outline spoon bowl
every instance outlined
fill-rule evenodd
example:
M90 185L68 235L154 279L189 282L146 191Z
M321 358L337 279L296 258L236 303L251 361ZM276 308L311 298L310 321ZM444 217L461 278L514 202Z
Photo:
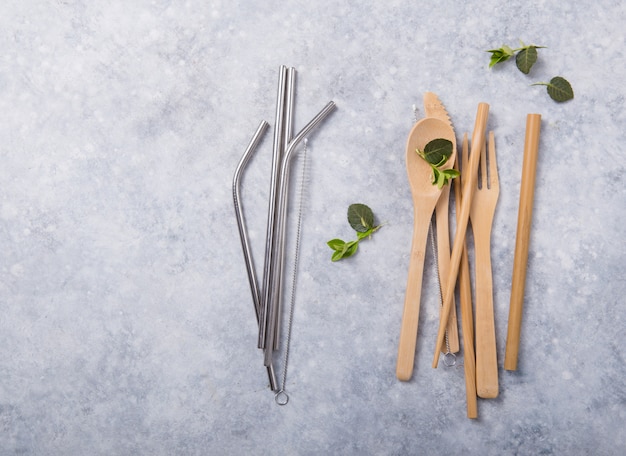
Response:
M407 140L406 153L406 161L408 177L413 196L437 195L438 198L442 191L432 184L432 170L429 164L421 157L416 153L416 149L423 150L426 145L432 140L442 138L451 141L453 145L453 150L451 155L446 163L439 168L444 169L448 169L452 168L456 155L456 140L453 128L447 123L437 118L432 117L428 117L418 121L412 129Z

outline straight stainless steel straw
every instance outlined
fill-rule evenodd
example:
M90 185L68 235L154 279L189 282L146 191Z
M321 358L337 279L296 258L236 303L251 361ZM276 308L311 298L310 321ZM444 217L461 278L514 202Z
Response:
M283 128L285 105L286 83L287 69L283 64L279 70L279 76L273 146L272 169L268 207L268 212L265 251L265 257L263 273L262 299L261 304L262 309L261 320L259 327L259 335L258 344L259 348L265 349L267 339L266 334L269 323L269 318L271 302L269 298L272 292L272 288L273 272L272 267L275 250L272 245L274 238L274 231L276 227L276 202L277 198L276 194L280 176L280 165L283 153ZM273 343L268 348L271 352Z
M258 282L255 271L242 208L241 203L240 189L243 172L269 125L266 121L261 121L242 157L236 169L233 180L233 198L236 217L247 273L252 295L257 324L260 324L261 298ZM266 367L270 387L273 392L279 390L276 380L273 364L272 363Z
M288 196L288 171L291 160L297 147L303 139L327 117L336 107L335 102L331 101L290 141L282 160L280 174L279 187L277 192L278 198L276 204L277 205L276 212L279 216L276 227L283 226L283 219L286 215L286 211ZM267 367L272 364L272 351L270 348L274 339L277 315L275 314L277 307L274 302L268 306L271 313L268 317L268 326L266 334L266 343L264 357L264 363ZM270 244L275 250L281 245L284 234L283 230L279 229L274 233L275 239ZM277 270L276 262L283 261L275 251L271 256L275 264L271 266L273 270ZM276 290L273 286L268 298L275 300L277 297ZM276 285L276 279L274 276L272 285Z
M296 73L296 69L290 66L287 70L283 135L283 148L287 147L292 138L293 132L293 122L295 103L295 95ZM275 324L276 326L273 343L273 349L278 350L279 344L282 308L283 278L284 274L283 271L285 252L285 237L282 235L282 241L278 248L278 258L277 269L274 273L276 278L276 291L277 295L276 302L277 307L276 316L277 320ZM286 207L283 214L277 214L277 220L282 219L282 223L279 227L280 232L286 231ZM288 170L285 176L280 175L280 179L289 179Z

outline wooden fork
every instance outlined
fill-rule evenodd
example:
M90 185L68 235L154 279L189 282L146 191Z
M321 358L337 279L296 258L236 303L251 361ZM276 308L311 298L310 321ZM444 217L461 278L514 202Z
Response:
M476 289L475 304L476 310L475 321L476 389L478 397L487 398L494 398L498 396L498 374L493 297L493 284L490 248L492 226L499 193L499 181L498 177L494 134L490 131L488 141L488 154L485 145L481 148L479 185L474 194L470 210L470 219L474 237L475 251L475 271Z

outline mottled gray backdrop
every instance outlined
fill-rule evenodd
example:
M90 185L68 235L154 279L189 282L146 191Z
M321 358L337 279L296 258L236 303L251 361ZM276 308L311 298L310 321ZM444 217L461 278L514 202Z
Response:
M407 2L253 1L170 1L5 0L0 21L0 455L340 455L419 454L622 455L626 450L626 372L621 344L624 334L626 189L623 155L626 6L619 0L600 0L583 5L553 0ZM496 131L501 189L493 233L494 290L501 389L499 399L479 401L479 420L466 419L462 355L454 368L430 368L439 306L432 256L427 254L414 377L408 384L395 380L395 364L413 224L412 204L404 165L405 141L425 91L435 91L449 110L458 137L472 129L478 102L490 103L489 129ZM295 311L287 386L291 399L285 408L275 405L256 345L256 325L233 211L231 185L234 169L260 120L273 123L278 69L283 63L298 71L295 122L297 131L331 99L339 108L309 139ZM543 115L519 369L513 373L502 370L509 301L526 113ZM243 178L242 195L256 267L262 266L271 155L271 133L261 144ZM350 260L331 264L327 239L353 236L344 216L348 204L367 203L385 225ZM547 47L528 77L510 62L489 70L486 50L504 44L516 46L519 40ZM559 105L532 83L558 75L571 80L576 98ZM301 156L299 151L290 202L288 253L292 257Z

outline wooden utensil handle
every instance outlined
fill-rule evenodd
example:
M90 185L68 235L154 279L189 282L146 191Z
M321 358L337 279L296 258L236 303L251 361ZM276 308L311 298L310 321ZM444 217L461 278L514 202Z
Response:
M439 349L444 338L446 323L450 314L457 277L468 224L471 201L476 183L477 176L478 162L480 155L480 148L485 139L485 132L489 111L489 105L486 103L479 103L476 118L475 125L472 137L471 150L468 169L462 171L467 174L467 179L463 181L463 200L461 206L461 212L458 219L451 257L449 278L446 283L446 289L444 293L444 300L439 327L432 366L433 368L437 368L439 357Z
M493 303L493 284L489 242L490 238L488 232L482 237L476 237L475 241L476 263L476 299L475 303L476 313L475 331L476 345L475 349L476 359L476 388L478 396L484 398L497 398L499 389L495 327L495 319Z
M509 314L504 366L505 370L516 370L517 366L520 338L524 294L533 206L536 170L541 122L541 114L527 114L523 162L515 249Z
M407 381L411 378L413 371L416 345L422 283L426 247L429 225L419 218L425 213L416 208L414 215L413 235L404 306L401 327L396 372L397 378L402 381Z

